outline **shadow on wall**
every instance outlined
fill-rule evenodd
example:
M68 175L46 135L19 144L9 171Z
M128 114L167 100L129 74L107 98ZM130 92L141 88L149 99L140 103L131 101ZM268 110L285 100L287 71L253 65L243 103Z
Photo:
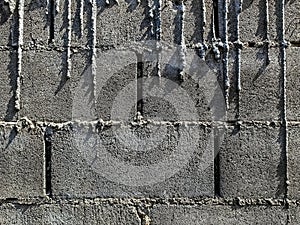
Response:
M193 0L191 4L192 5L191 9L191 13L194 15L195 19L195 27L197 27L197 29L195 29L193 34L192 35L192 40L194 43L195 44L201 42L199 43L203 43L206 40L212 38L210 37L205 37L204 34L204 25L205 27L204 21L203 19L205 15L203 15L204 11L202 10L203 6L203 1L195 0ZM212 11L211 13L213 13Z
M257 27L255 34L255 36L265 40L268 38L267 35L267 25L268 27L267 20L267 11L266 4L265 0L259 0L258 5L259 12L258 16ZM247 10L248 9L253 5L254 1L255 0L244 0L242 4L242 12Z
M12 13L13 15L14 9L15 7L8 2L10 1L0 0L0 25L2 25L6 22L7 22L11 15Z
M44 10L44 13L37 13L36 16L34 13L33 17L38 17L42 15L43 19L42 20L45 24L43 28L45 31L46 29L50 30L52 26L51 18L51 13L47 13L50 12L51 12L51 3L55 2L53 1L55 0L29 0L27 5L25 0L24 7L24 14L30 15L30 12L36 11L40 11L41 12ZM31 21L31 23L39 23L38 20L36 21ZM31 24L29 25L33 26L36 24ZM34 38L32 37L31 37L32 39Z
M284 128L282 127L281 126L280 131L278 137L277 142L280 143L281 154L280 155L280 161L277 167L277 171L276 169L277 174L276 176L280 182L279 182L276 193L275 194L276 198L279 198L286 195L285 190L287 189L286 184L287 177L286 176L287 172L286 165L285 165L287 160L285 151L284 151L286 143L286 133Z
M294 41L296 40L300 41L299 36L300 38L300 17L298 13L295 13L294 13L292 18L287 18L286 21L286 27L285 34L288 38L289 39L293 39L290 41ZM297 7L296 3L299 1L295 0L286 0L285 3L285 7L287 8L288 6L295 10L295 12L297 12ZM292 6L290 6L294 4L296 5ZM288 14L289 16L292 14ZM299 4L298 9L300 6Z
M151 33L152 27L150 26L154 25L155 27L155 12L154 8L158 6L157 4L160 4L156 1L153 1L153 5L150 5L147 1L135 0L127 0L123 1L127 6L126 13L132 13L138 9L139 8L143 8L143 13L144 17L140 24L139 32L140 31L141 32L146 29L146 30L139 40L139 41L146 40L154 40L155 38L154 34ZM115 0L96 0L98 9L97 16L101 16L102 13L111 9L114 7L121 7L121 3L118 3L121 1ZM118 20L118 18L112 16L111 19L116 20Z
M9 83L10 87L11 85L10 93L13 93L10 98L8 103L7 106L6 114L4 120L7 121L11 121L15 118L16 112L15 104L17 85L17 55L16 51L10 51L9 57L10 59L9 65L8 65L7 69L9 72L9 78L8 76Z
M16 5L15 5L13 0L0 0L0 35L1 39L0 41L0 45L13 45L16 38L14 37L16 33L17 23L16 19L17 17L17 10Z

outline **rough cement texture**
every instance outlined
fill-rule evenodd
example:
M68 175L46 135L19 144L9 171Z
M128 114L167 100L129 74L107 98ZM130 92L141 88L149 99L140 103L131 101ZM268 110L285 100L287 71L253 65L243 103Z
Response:
M64 66L65 62L65 52L39 50L34 50L32 51L23 51L23 58L22 68L23 81L21 87L22 96L21 101L22 108L20 112L21 117L27 116L30 119L36 121L67 121L72 119L72 96L70 92L70 81L67 81L66 77L66 67Z
M17 62L17 55L16 51L10 50L12 51L0 51L0 97L1 95L0 102L0 115L1 120L6 121L11 121L15 119L16 110L15 109L15 102L14 104L15 98L16 82L17 72L16 68Z
M252 0L247 0L242 2L241 9L240 19L239 23L240 39L243 42L249 41L251 42L255 42L265 40L267 37L267 26L266 15L267 17L266 10L266 3L267 2L258 0L250 1Z
M227 225L228 224L287 224L287 219L285 210L281 207L239 207L236 208L228 206L169 206L161 205L163 206L157 206L150 210L151 224L162 224L167 225L171 224L186 225L213 224Z
M0 4L1 17L0 15L0 37L1 37L0 41L0 45L2 46L15 45L17 42L17 37L16 33L18 25L17 20L17 11L11 11L11 9L8 4L4 4L2 1Z
M62 196L66 198L79 197L145 197L159 197L163 198L180 197L213 196L214 192L213 167L213 153L210 146L207 146L207 141L210 131L208 128L194 127L176 127L169 125L165 125L155 126L150 124L144 127L129 127L117 126L104 128L100 133L94 132L92 127L65 127L61 130L55 131L53 135L52 168L52 181L53 195L57 197ZM196 145L201 152L192 152L192 148L184 152L180 153L169 163L160 164L162 160L172 160L167 157L175 152L177 148L181 148L175 143L179 142L180 136L189 135L186 141L190 144L193 140L192 146ZM142 142L136 142L133 140L124 141L121 135L126 135L122 132L141 135L142 140L153 140L144 147ZM145 167L146 170L134 173L128 173L126 166L124 170L121 162L129 163L136 166ZM162 172L169 166L173 169L165 174L166 178L157 176L155 171L160 169ZM112 164L112 168L104 163L112 160L111 156L116 157ZM182 168L179 172L169 178L168 175L179 168ZM199 135L200 139L196 141L193 136ZM154 174L146 172L152 169ZM143 181L146 185L141 187ZM178 156L180 160L175 160Z
M237 65L240 59L240 55L239 51L242 51L237 48L234 48L229 51L228 58L228 70L229 78L231 81L233 85L230 86L228 91L229 95L228 102L228 106L226 110L226 117L228 121L235 121L239 116L239 104L240 99L239 95L238 78L240 83L240 76L239 71L237 67Z
M0 0L0 225L75 224L300 224L300 206L299 145L300 136L299 115L299 83L300 3L296 0L213 0L71 0Z
M50 39L50 13L46 14L45 12L50 11L49 5L47 5L47 0L40 0L36 1L28 0L24 0L23 6L25 11L23 12L18 11L18 17L23 14L24 18L23 23L23 34L24 34L22 38L25 46L40 45L47 45Z
M115 205L113 206L105 204L100 205L78 204L77 205L71 204L46 204L30 206L31 205L23 205L3 204L0 208L0 223L3 225L9 225L13 224L24 225L31 224L29 225L52 224L77 225L85 223L86 224L121 224L136 225L140 224L140 219L137 214L135 208L121 205Z
M53 36L52 43L58 46L72 46L81 47L92 46L92 39L91 30L93 26L92 21L92 4L87 0L74 0L72 1L57 1L55 5L55 12L54 17L55 23L53 29Z
M220 188L221 196L226 197L232 197L236 196L258 198L274 198L283 197L284 193L284 177L280 176L280 174L285 174L285 168L282 162L283 155L282 148L282 128L275 126L268 126L238 126L228 129L224 139L224 144L221 145L220 156Z
M285 34L286 39L290 41L295 43L299 43L300 37L300 22L299 15L293 13L300 10L300 2L298 1L289 0L285 2Z
M286 68L287 84L287 88L286 92L287 98L287 116L288 120L293 121L299 121L300 117L299 108L299 102L300 92L298 88L297 87L300 82L299 76L298 76L300 68L298 59L300 52L299 48L295 48L293 47L288 49L287 48L286 54L287 64Z
M212 26L213 5L212 1L208 1L208 0L200 2L194 0L186 3L185 7L186 13L184 17L184 28L185 42L187 45L191 45L199 43L209 43L213 35L212 34L213 24ZM203 10L204 4L205 6L205 10ZM200 25L203 24L203 26Z
M172 66L171 62L176 60L180 61L180 57L178 56L178 52L173 49L162 53L161 57L161 61L158 62L160 67L160 76L167 82L159 82L158 78L156 82L160 89L166 90L165 93L166 97L150 92L148 86L144 87L143 106L143 115L146 119L150 119L168 121L214 121L223 121L225 118L225 105L221 87L217 84L220 75L218 72L222 66L221 63L215 61L212 51L207 52L206 62L200 61L198 56L194 49L186 49L186 66L181 75L180 76L181 70L176 65ZM149 66L144 68L145 83L149 81L149 77L157 77L156 63L153 63ZM180 94L184 99L183 93L188 96L191 103L190 108L185 106L187 103L180 99ZM179 102L182 106L174 105L174 102ZM191 116L194 112L198 112L196 116ZM169 99L173 100L173 105ZM176 91L181 93L179 94L175 93ZM150 93L153 97L149 97ZM216 108L215 112L212 108ZM198 60L195 59L197 56Z
M0 127L0 148L1 152L0 163L1 178L0 189L0 199L13 198L24 198L45 196L45 181L44 177L45 175L43 158L44 160L44 148L43 135L41 129L24 129L8 125Z
M117 7L111 0L111 4L107 7L104 1L98 1L97 19L97 23L96 27L97 31L97 45L101 46L118 45L125 44L130 41L139 41L149 39L153 39L149 31L151 22L153 24L154 18L149 17L149 11L147 1L143 1L138 6L136 1L128 2L130 1L121 1Z
M120 121L125 120L132 120L136 113L137 96L137 59L136 55L133 50L128 49L123 53L117 50L103 51L98 51L97 54L98 59L107 59L105 60L98 60L97 67L97 74L102 74L96 76L96 95L97 93L96 101L95 114L94 118L100 118L104 120L116 120ZM125 102L131 106L127 113L129 115L123 116L118 113L124 111L123 106L124 105L120 105L119 100L123 103ZM119 67L112 67L111 65L115 63L123 65ZM114 103L118 100L118 104Z
M288 141L289 139L288 145L289 149L288 162L289 162L288 167L289 182L288 194L290 198L295 199L300 199L300 190L299 185L300 181L299 170L299 161L300 155L298 149L299 143L300 129L299 125L294 125L296 126L290 126L288 130Z
M289 224L295 225L300 223L300 215L299 208L294 206L290 208L289 211L289 218L290 222L289 220L290 223Z
M281 93L280 89L281 81L279 53L279 49L273 48L268 49L266 47L262 48L249 48L241 50L241 61L240 76L242 88L240 92L239 113L241 120L258 121L276 121L280 120L281 114Z

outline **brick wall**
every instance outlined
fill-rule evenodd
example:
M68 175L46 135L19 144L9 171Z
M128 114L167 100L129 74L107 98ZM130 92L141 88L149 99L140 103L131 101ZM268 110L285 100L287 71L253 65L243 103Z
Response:
M300 224L299 202L300 196L299 154L300 134L299 92L300 26L300 2L296 0L211 0L172 1L164 0L0 0L0 224L201 224Z

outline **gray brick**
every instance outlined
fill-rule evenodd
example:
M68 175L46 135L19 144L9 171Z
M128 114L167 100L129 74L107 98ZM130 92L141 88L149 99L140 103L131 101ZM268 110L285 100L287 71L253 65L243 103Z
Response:
M289 210L289 224L294 225L298 225L300 222L300 214L299 205L298 207L296 206L290 206L288 212Z
M17 64L17 56L15 51L0 51L0 97L1 95L0 102L0 120L11 121L15 119L15 113L16 115L15 106L15 96L17 72L16 70Z
M20 219L17 214L16 212L15 214L15 209L13 205L11 204L4 204L0 206L0 221L1 225L7 225L16 224L20 224Z
M20 116L22 117L26 116L32 120L61 121L69 120L71 117L72 98L70 98L71 93L69 87L71 82L66 80L66 67L64 66L65 60L65 53L62 53L54 51L45 51L35 50L33 51L27 51L23 52L22 65L23 69L22 71L23 79L21 91L21 107Z
M161 79L159 79L155 70L156 64L152 65L152 69L145 68L144 88L143 111L143 116L148 119L162 120L167 121L176 121L180 120L187 121L220 121L225 119L225 101L222 89L223 88L219 81L221 64L215 61L213 54L209 53L205 61L200 59L193 49L186 49L185 66L182 79L180 73L181 63L178 52L175 48L171 48L161 53L160 70ZM151 74L149 71L155 71Z
M235 217L239 224L287 224L287 213L285 208L284 207L276 206L248 206L250 207L237 208L235 211Z
M12 5L10 6L2 1L0 7L0 46L5 46L9 45L16 44L17 40L17 32L16 34L17 26L17 11L11 12L11 9L13 9L13 7Z
M242 42L259 42L265 40L278 40L277 34L278 26L278 5L276 1L252 0L247 0L243 1L239 0L236 1L232 0L227 3L228 10L227 11L227 34L228 40L232 42L237 41L238 37ZM219 15L220 37L224 36L224 34L222 26L224 26L224 17L222 8L220 8L225 6L219 5Z
M140 224L140 220L134 208L132 207L120 205L91 204L81 204L77 205L67 204L54 204L32 205L19 205L5 204L0 207L0 223L4 225L15 224L22 225L59 224L69 225L90 224L131 224Z
M212 36L212 21L213 9L212 2L207 0L203 1L205 6L205 11L202 10L203 5L202 1L193 0L184 2L184 10L183 19L184 17L183 33L186 45L190 46L194 44L201 43L210 43ZM173 45L179 45L181 37L180 16L180 11L177 5L172 1L162 1L161 22L161 40L166 43Z
M212 224L219 224L223 225L236 224L286 224L287 220L286 212L280 207L266 207L262 206L244 207L240 207L235 208L230 206L218 206L220 205L213 206L209 205L197 206L173 206L155 205L150 212L151 224L160 225L158 224L169 225L169 224L176 225L189 225Z
M228 11L227 15L228 21L227 20L228 37L228 41L233 42L237 40L238 38L238 16L240 4L237 4L237 2L232 0L227 3L228 5Z
M48 5L47 4L47 0L39 0L35 1L31 0L25 0L24 9L24 23L23 27L24 33L23 37L24 45L26 46L36 44L43 45L47 45L50 38L50 27L49 29L50 23L50 11L49 12L47 16L47 10L50 10Z
M299 86L300 82L299 73L300 68L298 60L300 52L300 48L287 48L286 51L286 78L287 84L286 88L287 102L287 119L290 120L295 121L299 121L300 119L300 114L299 110L300 104L299 100L300 96Z
M268 28L268 39L272 41L278 41L279 32L280 28L280 22L279 24L280 18L279 13L280 9L279 8L279 4L274 0L270 1L267 1L268 7L268 25L267 30Z
M77 127L67 127L54 133L53 139L52 174L53 196L74 197L143 197L147 196L156 197L171 197L175 196L188 197L207 195L212 196L214 192L213 163L213 147L208 144L210 129L196 126L182 126L176 127L169 125L149 125L142 127L135 127L121 126L105 127L97 134L92 127Z
M299 13L297 13L300 9L300 2L298 1L293 0L289 0L285 2L285 13L284 17L285 21L285 39L292 42L298 42L299 44L300 38L300 22Z
M231 127L228 130L220 150L220 182L221 196L230 197L261 198L282 197L285 192L285 169L283 159L282 141L283 128L268 126L270 127L262 126L242 126L240 127Z
M280 103L280 79L281 75L280 68L279 50L275 48L268 49L264 48L247 48L242 50L241 55L241 62L240 77L241 81L240 102L239 108L241 120L253 120L266 121L264 120L272 121L280 120L280 116L282 107Z
M118 120L125 121L132 120L136 113L137 95L137 59L136 55L132 50L126 49L123 50L119 49L113 49L106 51L98 51L96 63L97 67L96 76L97 87L96 111L96 117L105 120Z
M85 51L80 51L72 54L70 59L72 67L70 71L71 78L67 80L66 65L66 52L35 50L33 51L27 51L23 52L23 68L22 72L23 78L21 93L21 109L20 113L21 117L26 116L32 120L61 121L68 121L72 119L73 101L75 96L75 92L79 87L78 87L81 76L86 76L90 83L90 79L91 73L88 71L90 67L90 59L89 52ZM88 83L89 87L93 86L89 83ZM35 69L33 71L33 65Z
M1 181L0 188L0 199L11 198L24 198L40 196L44 196L44 149L43 136L41 130L36 129L29 131L24 129L18 132L14 127L8 126L0 127L0 148L1 152L0 163L0 177Z
M238 113L239 100L238 95L238 88L237 86L238 82L237 78L238 70L237 72L238 54L238 49L232 49L229 51L228 58L228 78L230 86L228 90L228 107L226 110L227 117L226 119L230 121L236 120Z
M103 46L118 45L123 45L133 41L139 41L143 40L152 39L148 29L150 22L149 14L148 10L147 1L142 1L138 6L135 1L130 2L126 1L120 1L118 6L114 1L110 1L111 3L109 6L105 5L105 1L98 1L97 22L97 45Z
M89 51L82 50L72 54L70 59L71 63L71 69L70 73L71 77L70 91L69 95L71 107L67 119L87 121L96 119L96 113L94 104L95 100L93 92L94 92L93 76L91 62L91 50Z
M161 41L168 44L174 45L174 44L178 45L178 41L175 41L175 37L176 38L180 37L180 31L179 29L175 29L174 25L174 21L176 16L177 11L176 10L173 6L172 2L170 1L165 1L162 7L165 10L162 10L161 15Z
M299 173L300 169L299 162L298 164L300 157L299 151L300 137L300 127L298 126L292 126L288 128L288 167L289 181L290 183L288 189L288 194L290 198L295 199L300 199L300 177Z
M185 6L184 19L184 30L185 44L190 45L192 44L203 43L203 42L208 43L211 41L212 35L212 30L211 32L212 26L213 5L212 1L207 0L203 1L194 0L192 1L188 1L184 2ZM174 22L172 20L170 26L174 26ZM205 7L205 11L203 11L202 7ZM203 4L204 1L204 6Z
M54 38L55 44L59 46L67 46L69 43L73 46L83 47L92 45L92 37L91 33L92 29L92 25L91 21L92 15L92 4L87 0L73 0L70 5L70 9L68 9L68 1L60 1L59 10L55 15ZM71 16L70 14L71 22L71 39L68 44L68 14L70 10Z
M267 33L266 6L265 1L259 0L246 0L248 1L243 1L242 6L242 10L240 14L239 21L239 26L240 40L243 42L254 42L261 41L267 39Z

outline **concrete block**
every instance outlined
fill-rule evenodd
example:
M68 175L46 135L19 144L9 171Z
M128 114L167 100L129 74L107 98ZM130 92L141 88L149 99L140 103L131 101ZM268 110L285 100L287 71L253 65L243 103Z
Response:
M186 49L185 66L181 75L182 66L182 62L179 56L178 49L174 48L163 50L160 56L161 60L159 61L160 67L160 74L161 78L159 78L155 70L156 64L152 64L152 69L146 68L144 73L145 77L143 81L143 117L150 119L168 121L221 121L225 120L225 98L224 98L222 81L219 80L220 74L221 64L215 61L213 54L209 53L204 61L197 55L194 49ZM155 72L152 74L148 73L149 70Z
M177 197L214 196L213 159L213 146L210 139L211 135L210 129L199 126L191 126L153 125L149 124L144 126L137 126L115 125L111 127L104 127L97 132L94 126L67 126L60 130L54 131L52 146L52 190L54 197L70 198L75 197Z
M150 214L151 224L162 225L187 225L210 224L233 224L237 221L234 215L234 211L231 207L227 206L179 206L173 205L169 206L163 205L156 205L151 209Z
M172 46L174 45L176 46L180 44L181 30L181 28L177 26L175 30L175 23L174 23L176 16L178 13L172 2L173 1L165 1L163 5L162 4L161 19L161 24L160 22L161 29L161 33L160 37L162 42L169 44ZM179 24L178 22L177 20L177 24Z
M286 108L287 119L293 121L299 121L300 119L300 114L299 110L300 104L299 100L300 96L300 91L298 87L300 83L299 72L300 68L298 59L300 53L300 49L295 47L296 48L292 47L286 49L286 96L287 100L286 104L287 110Z
M0 177L1 181L0 188L0 199L11 198L24 198L44 196L45 195L44 184L44 145L42 132L38 129L28 131L23 129L17 132L16 128L9 126L4 126L0 128L0 148L1 152L0 163Z
M268 7L268 24L267 29L268 39L272 41L278 41L278 38L280 34L279 32L280 30L280 17L279 13L280 11L278 2L275 0L270 0L272 1L267 1Z
M211 40L212 36L212 30L213 26L212 22L213 8L213 3L207 0L201 1L194 0L184 2L183 21L183 25L181 20L182 18L181 6L174 1L162 1L161 22L161 40L166 43L170 44L172 46L176 46L181 44L182 35L187 46L192 46L193 44L204 43L208 44ZM205 10L203 9L205 6Z
M22 58L22 69L23 80L21 90L21 105L20 116L23 117L25 116L32 120L47 121L63 121L70 120L72 115L72 97L70 91L70 80L67 80L66 75L66 68L65 64L66 60L66 56L65 52L32 50L34 51L24 51Z
M288 223L287 212L286 208L281 206L250 206L248 207L236 208L235 211L235 217L237 221L237 224L255 224L259 223L268 224L279 224L283 225Z
M279 49L275 48L268 49L265 47L261 48L246 48L241 51L241 64L240 75L241 85L239 109L240 119L243 120L276 121L280 120L282 106L281 105L281 99L280 82L281 78L280 61Z
M298 1L293 0L289 0L285 2L285 9L284 13L285 25L285 39L291 42L295 42L299 43L300 39L300 20L298 12L299 12L300 8L300 2Z
M242 7L241 12L239 18L239 27L240 41L245 42L256 42L264 40L268 39L267 38L268 29L267 18L267 10L266 1L260 0L247 0L242 2L241 9Z
M228 37L228 41L233 42L237 40L238 38L238 31L239 27L238 20L238 16L240 8L240 4L236 4L241 2L238 0L239 1L232 0L227 3L228 5L228 9L227 16L228 20L227 21Z
M300 137L300 127L298 126L290 126L288 129L288 169L289 179L288 194L291 199L300 199L300 177L299 173L300 169L299 162L298 164L300 157L299 151Z
M0 207L0 222L4 225L12 224L25 225L29 224L33 225L46 224L52 224L77 225L85 223L86 224L102 224L100 225L109 224L140 224L140 220L134 208L125 205L85 204L74 205L72 204L53 204L31 205L19 205L5 204Z
M149 30L151 19L153 24L153 20L149 16L150 14L148 6L147 1L143 1L139 4L137 4L137 1L119 1L119 4L116 4L116 1L110 1L110 4L108 5L103 1L97 1L97 8L98 6L97 15L97 46L110 46L123 45L132 42L153 39L153 35L150 34Z
M233 224L256 224L262 222L268 224L286 224L287 220L286 212L284 211L282 207L271 207L257 206L236 208L229 206L223 206L218 205L214 206L209 205L197 206L179 206L173 205L169 206L161 205L156 205L151 209L150 214L151 224L160 225L170 225L168 224L177 225L189 225L212 224L218 224L222 225Z
M10 121L14 120L16 115L15 104L15 93L16 87L17 69L17 55L16 51L10 50L12 51L0 51L0 97L1 95L0 102L0 120Z
M199 83L191 78L187 78L184 82L178 84L176 81L167 79L160 83L159 84L159 79L156 79L156 88L162 92L162 90L165 90L163 94L158 93L160 92L153 93L153 91L148 89L147 83L145 86L143 102L143 114L144 118L153 120L158 121L213 121L213 115L211 115L210 103L207 98L205 91L206 91L204 86L199 86Z
M23 32L23 36L24 46L36 45L36 44L45 46L48 45L50 38L50 5L47 4L47 0L39 0L35 1L29 0L25 0L24 3L24 13Z
M228 60L227 75L229 84L228 93L227 104L228 108L226 110L226 119L229 121L233 121L237 119L238 115L239 98L238 91L238 67L239 53L237 48L233 48L229 50L228 55ZM219 76L218 80L223 91L225 89L224 86L224 73L221 71L224 67L225 66L221 66L218 72L221 76ZM224 98L224 103L225 101L225 96Z
M37 50L23 52L23 58L22 71L23 79L21 93L21 107L20 116L26 116L32 120L56 121L56 122L73 120L73 103L75 100L76 93L81 87L83 81L79 81L81 77L86 78L88 87L92 88L90 67L90 52L86 51L78 51L71 54L70 61L71 66L70 71L71 78L67 79L66 52Z
M300 211L299 206L290 206L288 210L289 214L288 212L289 216L289 224L294 225L298 225L300 222Z
M95 109L94 84L94 75L92 71L92 67L91 58L92 51L83 50L77 51L71 54L70 60L71 64L71 68L70 72L71 78L69 98L71 106L69 110L70 110L67 118L71 118L68 120L77 120L86 121L95 120L97 117Z
M237 127L229 127L229 128L225 135L224 141L220 148L220 188L221 196L226 197L265 198L282 198L285 192L285 174L286 172L283 159L282 140L283 128L275 126L243 126Z
M184 18L184 36L186 45L190 45L200 43L210 43L212 36L213 20L212 22L213 8L213 2L208 0L202 1L194 0L192 1L188 1L184 2L185 7ZM174 26L174 22L170 20L170 27ZM164 23L164 21L161 22Z
M137 112L137 65L137 55L130 49L113 49L105 51L98 51L97 54L96 67L97 65L96 74L96 118L100 118L104 120L132 121Z
M60 1L57 6L57 10L55 14L54 35L54 41L57 46L67 46L69 45L77 47L81 47L92 46L92 38L93 40L92 33L92 5L90 1L86 0L74 0L72 1ZM71 30L71 37L68 37L68 28L72 29ZM68 23L68 17L72 20Z
M0 223L3 225L20 224L20 219L18 217L14 207L12 204L2 204L0 207Z
M8 4L7 2L1 1L0 6L0 46L2 46L13 45L17 43L18 36L16 31L18 27L17 10L15 10L15 5L13 4Z
M238 37L242 42L259 42L265 40L278 40L277 30L279 25L277 21L278 19L278 4L274 1L255 0L253 1L249 0L243 1L239 0L227 1L227 34L225 33L223 28L225 20L224 19L224 13L222 16L223 11L221 7L225 6L219 3L218 12L219 10L219 27L220 37L224 39L226 34L228 39L228 41L233 42L237 41Z

